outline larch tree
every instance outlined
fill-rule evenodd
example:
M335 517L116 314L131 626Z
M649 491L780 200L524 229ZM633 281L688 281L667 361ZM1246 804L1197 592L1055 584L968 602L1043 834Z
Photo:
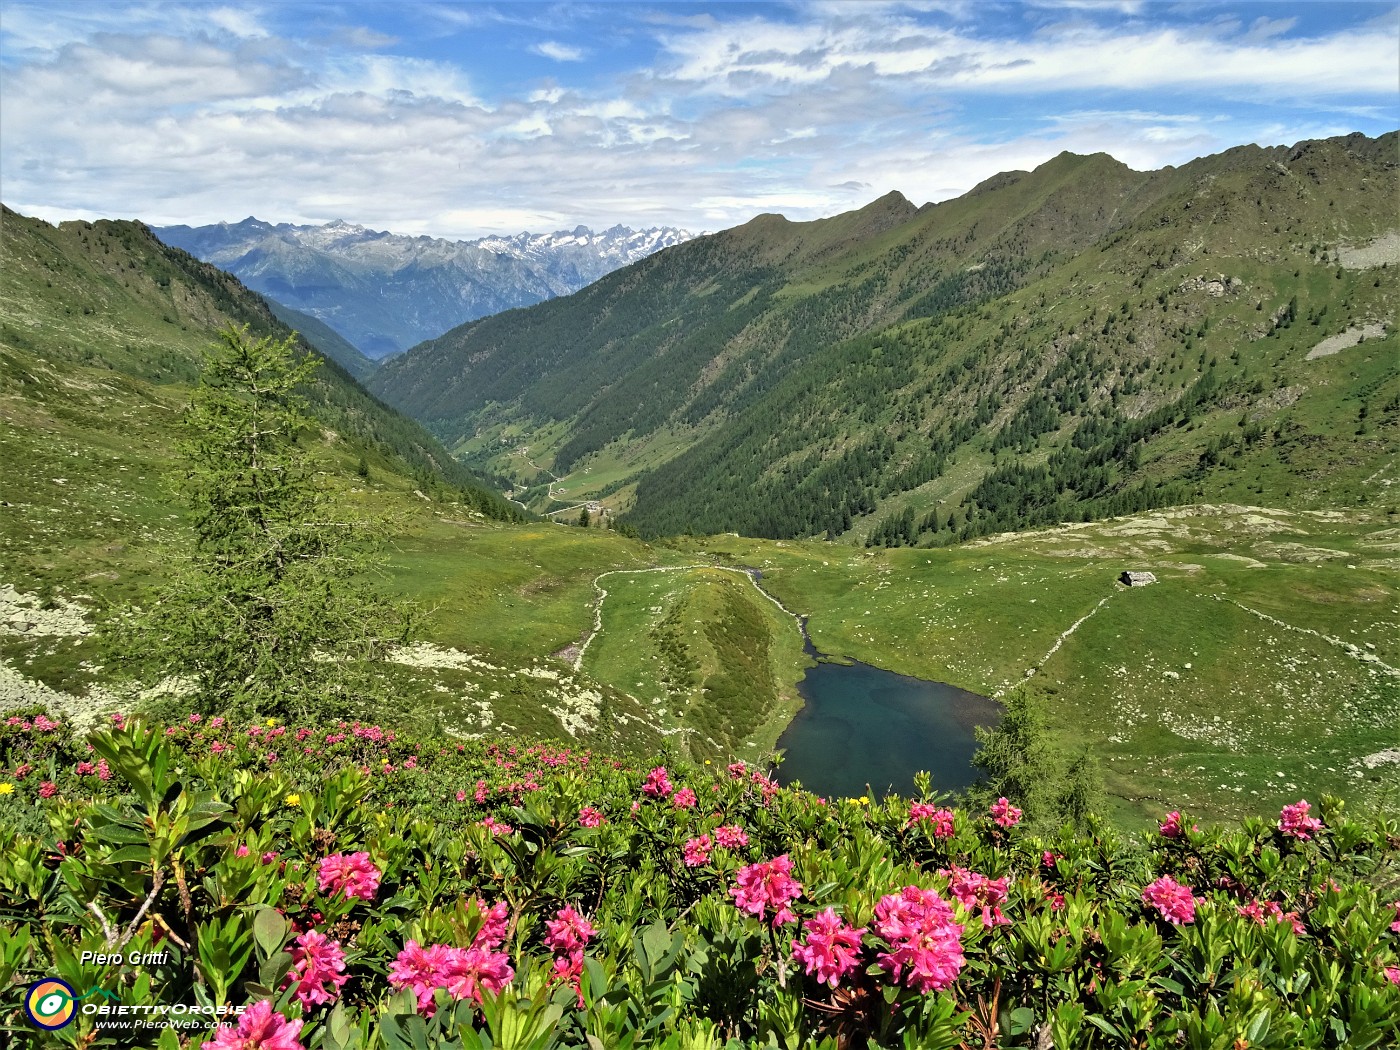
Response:
M299 391L310 381L321 360L297 350L295 337L252 339L247 328L221 331L185 413L180 489L191 513L194 541L150 606L131 615L119 631L118 647L131 661L194 686L189 705L205 712L295 716L352 714L374 695L373 663L389 642L407 638L408 610L378 591L369 572L383 529L338 505L315 471L314 458L302 440L318 430Z

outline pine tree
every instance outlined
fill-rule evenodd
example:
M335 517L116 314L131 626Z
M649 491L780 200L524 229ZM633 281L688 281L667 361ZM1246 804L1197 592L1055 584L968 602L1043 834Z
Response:
M185 414L181 490L191 512L194 541L149 609L133 614L118 631L118 651L129 663L191 683L195 694L183 701L204 713L318 716L351 713L373 694L369 664L389 639L407 634L407 611L377 593L366 579L379 528L337 508L313 471L312 457L299 440L315 427L300 392L321 362L295 350L295 338L252 340L246 328L221 331Z

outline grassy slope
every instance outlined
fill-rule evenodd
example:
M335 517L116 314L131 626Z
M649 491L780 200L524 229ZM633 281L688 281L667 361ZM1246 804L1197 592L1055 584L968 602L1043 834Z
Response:
M796 611L812 613L809 628L819 650L992 695L1021 682L1041 696L1065 746L1087 745L1107 763L1107 781L1119 815L1149 813L1180 804L1211 815L1239 815L1301 793L1374 794L1395 767L1365 768L1358 760L1394 745L1400 734L1400 672L1400 603L1395 516L1359 512L1329 514L1219 506L1180 509L1093 524L995 538L950 549L858 552L832 543L769 543L725 537L704 541L704 548L764 568L766 586ZM1124 568L1151 569L1161 582L1145 589L1126 590L1114 582ZM1051 656L1060 635L1092 612Z

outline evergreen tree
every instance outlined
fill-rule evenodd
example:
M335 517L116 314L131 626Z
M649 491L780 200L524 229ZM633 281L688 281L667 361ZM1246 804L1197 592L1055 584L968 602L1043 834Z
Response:
M334 506L299 438L315 428L300 392L321 361L295 352L293 338L252 340L246 329L228 328L212 350L186 413L181 489L192 515L194 548L179 560L153 605L127 619L118 632L118 651L130 663L192 683L196 693L184 702L204 712L323 716L350 713L372 694L369 660L382 653L383 642L407 634L407 612L376 592L365 580L378 529Z
M1016 688L1003 699L1004 712L1000 722L993 728L976 727L975 736L980 746L973 759L974 764L985 772L987 779L986 788L992 797L1004 796L1025 810L1028 821L1054 820L1058 803L1054 787L1057 777L1055 757L1043 715L1025 689Z
M1091 814L1100 810L1103 799L1102 774L1097 762L1085 748L1071 760L1060 783L1057 800L1060 820L1072 823L1076 829L1083 831L1088 829Z

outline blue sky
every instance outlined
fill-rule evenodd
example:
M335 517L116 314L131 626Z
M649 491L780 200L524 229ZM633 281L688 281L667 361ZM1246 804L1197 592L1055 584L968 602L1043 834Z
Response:
M318 223L340 218L402 233L457 237L615 224L718 230L770 210L801 220L842 212L896 189L918 203L955 196L1001 170L1032 168L1062 151L1110 153L1136 169L1157 168L1248 142L1272 145L1355 131L1375 135L1400 126L1400 9L1393 3L1188 3L1074 0L810 3L246 3L0 2L0 195L12 208L48 219L130 217L156 224L234 221L252 213L267 220Z

